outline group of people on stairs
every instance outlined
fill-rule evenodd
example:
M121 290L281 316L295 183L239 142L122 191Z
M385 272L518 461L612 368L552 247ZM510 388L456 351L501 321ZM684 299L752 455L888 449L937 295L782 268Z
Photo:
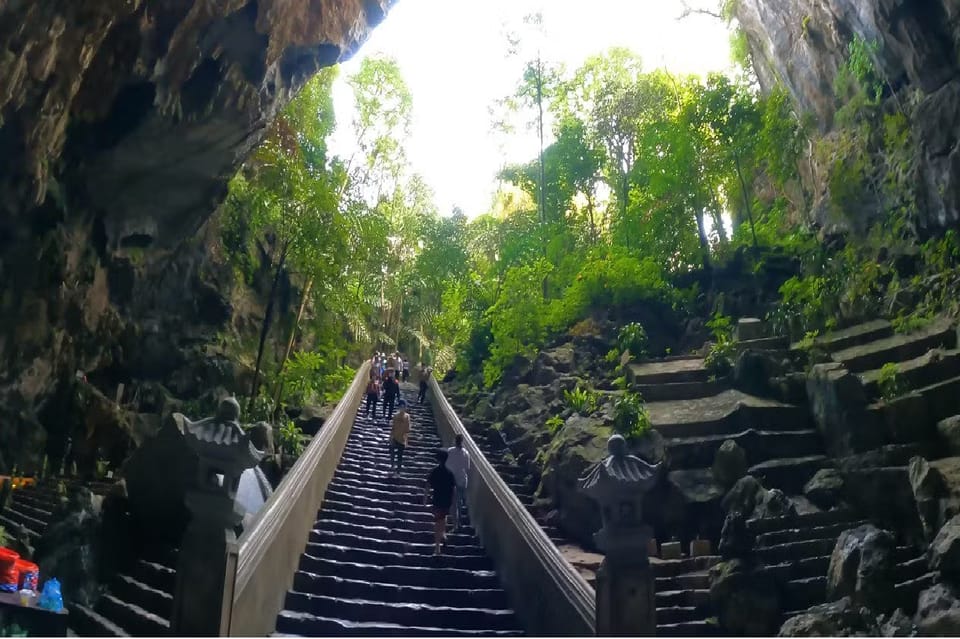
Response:
M434 555L440 555L445 544L448 519L454 509L453 533L459 529L467 505L466 498L467 480L471 464L470 455L463 447L463 436L458 434L453 447L437 450L437 464L424 480L424 505L430 505L434 516ZM376 405L382 384L384 400L383 414L390 420L389 454L391 467L394 477L399 477L403 464L403 454L409 442L412 423L405 401L400 396L400 387L396 377L396 369L389 366L381 374L373 365L367 388L367 400L364 414L369 415L371 408L376 419ZM421 367L418 403L423 403L430 369ZM394 401L398 410L394 415Z
M409 361L396 352L387 357L378 351L371 359L370 377L367 384L366 393L365 416L370 416L371 410L375 419L377 414L377 404L382 397L383 400L382 413L388 420L392 419L395 405L400 395L400 380L407 383L410 374ZM419 387L418 403L422 404L426 396L429 378L433 369L420 363L418 367Z

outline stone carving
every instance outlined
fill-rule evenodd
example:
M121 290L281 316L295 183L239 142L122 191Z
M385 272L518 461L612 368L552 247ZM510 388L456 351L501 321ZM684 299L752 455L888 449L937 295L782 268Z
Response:
M648 541L652 536L650 528L642 522L642 503L644 495L655 486L660 477L661 464L652 465L641 459L628 453L626 442L622 436L613 434L608 441L609 456L590 467L579 483L580 490L600 504L603 526L593 537L606 555L597 573L596 588L597 632L598 636L653 636L656 631L653 575L648 562Z

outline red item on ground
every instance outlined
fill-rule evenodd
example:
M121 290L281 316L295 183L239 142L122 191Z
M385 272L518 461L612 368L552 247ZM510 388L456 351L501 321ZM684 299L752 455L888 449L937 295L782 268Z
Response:
M0 548L0 591L5 592L16 592L19 588L19 571L17 567L17 562L19 559L19 554L7 548Z
M19 572L19 577L20 589L29 589L34 591L38 591L39 573L39 567L34 563L19 558L16 562L16 567Z

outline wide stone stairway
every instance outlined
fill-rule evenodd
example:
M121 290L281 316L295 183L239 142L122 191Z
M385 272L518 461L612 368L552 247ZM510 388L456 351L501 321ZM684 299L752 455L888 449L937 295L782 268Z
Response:
M447 544L441 556L433 556L433 518L430 508L423 503L425 478L435 463L435 453L441 445L429 406L411 405L412 429L400 476L392 476L389 460L389 425L385 417L366 417L360 409L342 458L327 492L276 626L277 635L332 636L519 636L523 633L491 563L468 521L456 534L448 533ZM408 402L414 395L405 384Z

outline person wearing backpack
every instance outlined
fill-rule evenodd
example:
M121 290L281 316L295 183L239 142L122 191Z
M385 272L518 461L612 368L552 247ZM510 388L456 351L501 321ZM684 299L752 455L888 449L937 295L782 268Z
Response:
M379 397L380 391L379 381L375 378L371 378L368 382L366 390L366 405L364 415L369 416L372 407L373 417L375 420L376 416L376 408Z

